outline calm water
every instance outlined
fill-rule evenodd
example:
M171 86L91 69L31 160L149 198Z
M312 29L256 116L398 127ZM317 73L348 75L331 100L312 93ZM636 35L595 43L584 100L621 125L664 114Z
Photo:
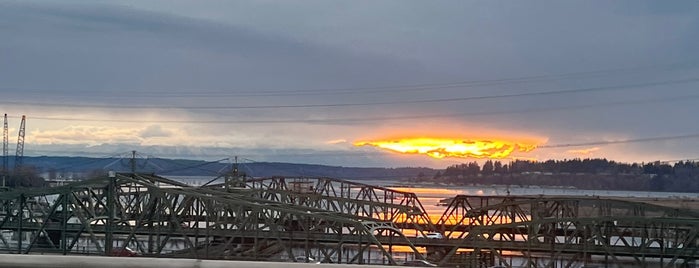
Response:
M558 195L581 196L602 196L625 197L678 198L699 198L699 193L663 192L629 191L597 190L583 190L571 188L547 188L535 186L524 187L499 185L465 186L442 185L432 184L411 184L411 186L405 186L396 180L355 180L356 182L366 184L387 187L398 190L412 192L416 193L419 197L432 198L446 198L458 195L507 195L509 190L509 195ZM202 185L214 179L213 177L190 177L170 176L169 178L183 182L191 185L198 186ZM219 183L223 182L221 178L213 183Z
M510 195L531 195L558 196L562 195L571 196L595 196L618 197L637 197L660 198L685 198L699 199L699 193L661 192L629 191L595 190L584 190L569 188L547 188L534 186L524 187L500 185L464 186L442 185L430 184L405 186L396 180L354 180L357 182L365 184L387 187L396 190L416 193L429 215L433 217L441 215L446 207L439 206L440 200L453 197L457 195L485 195L489 196L508 195L508 190ZM169 178L176 180L195 186L200 186L212 180L212 177L177 177L173 176ZM222 179L213 183L222 183Z

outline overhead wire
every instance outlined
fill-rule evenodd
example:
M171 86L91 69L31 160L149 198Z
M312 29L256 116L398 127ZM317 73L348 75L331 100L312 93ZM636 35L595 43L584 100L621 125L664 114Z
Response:
M83 95L96 95L108 93L112 93L112 97L153 97L157 98L170 97L181 97L185 98L196 97L243 96L284 96L307 95L325 95L371 93L399 92L432 90L443 88L463 88L479 86L497 85L528 82L545 81L555 81L564 79L597 77L654 70L655 71L672 70L683 67L697 68L687 63L676 63L666 65L637 67L633 68L623 68L541 75L523 76L508 78L486 79L451 82L424 83L366 87L357 87L308 89L244 90L208 91L202 92L201 88L192 92L174 92L170 90L161 90L157 91L149 90L111 90L107 92L101 92L93 90L71 90L69 91ZM4 90L21 90L23 94L32 93L50 94L57 91L54 89L33 89L10 87L0 87Z
M93 165L100 162L117 159L110 164L103 167L105 169L110 166L116 161L117 162L124 159L130 158L125 156L129 153L119 153L117 154L113 154L102 157L92 157L88 158L82 157L80 158L85 158L85 161L79 161L78 163L72 162L74 163L65 164L59 167L55 168L51 168L51 170L58 171L63 171L71 169L75 169L79 167ZM164 169L158 166L155 167L159 169L160 173L164 174L176 172L191 169L198 169L204 171L211 171L209 170L201 169L201 167L212 164L221 162L228 159L228 158L212 161L206 161L202 163L198 163L194 165L189 166L185 166L175 160L163 158L157 158L167 162L167 163L179 165L184 167L173 169Z
M576 143L568 143L545 145L537 146L537 149L543 149L560 148L586 146L634 143L652 142L670 140L674 140L699 138L699 133L694 133L690 134L669 136L661 136L644 138L604 141L599 141ZM199 168L208 165L218 163L225 160L230 160L230 157L213 161L208 161L187 167L161 171L162 174L165 174L192 168ZM115 154L107 155L108 159L100 158L94 159L79 165L71 165L72 168L92 164L106 160L113 159L114 155L122 156L128 153ZM693 158L686 158L688 159L674 160L657 160L662 163L684 161L689 161ZM213 182L222 178L221 170L218 171L219 175L203 185L205 186ZM241 158L241 159L255 163L261 164L271 162L265 162L254 160L247 158ZM170 159L158 158L171 163L180 164L175 161ZM304 176L308 175L297 171L292 173L294 173L298 176ZM368 179L369 177L363 176L361 177L347 177L345 178L356 179L361 178ZM324 156L324 153L313 153L307 155ZM70 167L64 166L65 167L53 169L56 170L64 170ZM342 156L346 156L351 155L351 153L343 153ZM366 152L358 152L364 155L366 155ZM250 167L246 168L252 171ZM276 154L273 156L280 156Z
M664 160L660 160L654 161L652 162L667 163L686 162L694 162L699 161L699 157L691 157L693 158L680 159Z
M253 163L262 164L278 164L273 162L268 162L258 161L247 158L242 158L245 160L249 161ZM305 174L298 170L292 170L291 173L293 173L294 176L307 176L307 174ZM251 173L251 174L255 172L248 166L247 167L249 171L250 169ZM323 155L326 156L327 156L327 154ZM277 156L281 156L279 155L274 155Z
M79 157L85 159L84 160L80 160L74 161L78 163L77 164L69 163L70 164L65 164L56 168L52 168L52 170L57 171L63 171L78 167L92 165L103 161L110 160L114 158L124 154L123 152L121 153L111 154L107 154L101 157L90 158L86 157Z
M210 107L194 106L172 107L84 105L77 107L92 108L106 108L135 109L139 108L158 109L200 109L204 110L215 109L273 109L360 106L402 104L434 103L494 99L581 93L637 88L675 84L682 84L699 82L699 78L686 79L612 86L546 91L491 95L436 99L380 102L317 104L283 105L228 106L216 106ZM671 101L678 101L699 98L699 95L691 95L687 96L674 96L660 99L611 102L597 104L577 105L569 105L558 107L546 107L512 111L463 113L437 114L402 116L385 117L343 118L291 120L168 120L139 121L131 120L118 120L42 117L34 117L35 119L73 121L92 121L121 122L194 123L296 123L300 122L315 123L375 121L384 120L399 120L444 117L477 116L513 113L534 112L585 108ZM562 144L542 145L537 148L560 148L569 147L655 141L681 139L698 138L699 134L645 138L639 139ZM13 103L19 105L30 105L33 103L15 102L6 102L0 101L0 103ZM39 103L43 106L63 106L71 104L59 104L55 105ZM442 84L442 86L458 86L455 84ZM499 80L502 81L513 81L517 78ZM434 84L427 84L423 86L439 86ZM398 87L384 87L388 89ZM382 89L381 87L371 89Z
M668 136L662 136L643 138L605 141L597 141L577 143L564 143L545 145L540 145L535 148L539 149L548 149L574 147L601 145L607 145L631 143L658 142L656 141L677 140L699 138L699 133L691 133L691 134ZM324 152L319 152L307 153L299 154L290 153L284 154L253 154L260 157L266 157L270 156L281 157L293 157L306 156L311 157L315 156L319 157L336 156L345 156L360 155L367 156L371 154L384 154L384 152L376 151L378 152L357 151L339 152L335 151L329 152ZM206 162L191 166L191 168L195 168L211 164L218 163L225 160L230 160L230 158L226 158L218 160ZM247 158L241 158L241 159L255 163L271 163L262 161L254 160ZM169 170L164 173L170 173L178 170ZM199 157L204 157L207 155L199 155ZM217 173L218 174L222 173L220 169ZM103 161L104 159L96 160L94 161ZM298 173L298 175L303 175L305 174Z
M621 90L634 89L665 85L694 83L699 82L699 78L692 78L688 79L666 80L666 81L595 87L531 92L490 95L459 97L435 99L409 100L388 101L376 102L358 102L336 103L312 104L278 105L258 105L236 106L217 106L213 105L205 106L160 106L138 105L114 105L98 104L64 103L38 103L34 102L0 101L0 103L7 105L29 105L47 107L93 108L112 109L154 109L177 110L233 110L256 109L279 109L312 108L347 107L366 106L378 106L400 104L436 103L469 101L523 97L554 95Z
M622 140L602 141L587 142L577 143L571 143L557 144L537 146L537 148L545 149L548 148L555 148L576 147L583 146L606 145L617 144L632 143L649 142L669 140L689 139L694 138L699 138L699 133L694 133L692 134L669 136L651 137L647 138L629 139Z
M363 122L397 120L445 118L476 116L487 116L509 114L517 114L580 109L597 108L601 107L659 103L667 102L690 101L699 98L699 95L682 95L662 98L645 99L625 101L606 102L590 104L572 105L549 107L538 107L505 111L489 111L450 113L419 114L395 116L361 117L328 118L322 119L296 119L242 120L144 120L122 119L108 119L104 118L98 119L80 118L54 117L32 116L33 119L56 121L102 122L127 123L150 123L173 124L189 123L208 124L254 124L315 123L317 124L324 123Z
M183 166L181 168L165 170L161 171L162 174L172 173L191 169L197 169L203 171L215 173L213 171L204 169L202 167L213 164L223 162L221 161L229 160L229 158L225 158L221 159L212 161L206 161L202 163L194 165L188 166L184 166L176 161L170 161L170 163L175 163L175 164ZM161 159L163 158L158 158Z

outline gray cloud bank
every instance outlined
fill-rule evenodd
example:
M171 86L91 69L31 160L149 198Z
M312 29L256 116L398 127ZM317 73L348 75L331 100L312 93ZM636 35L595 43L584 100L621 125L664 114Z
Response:
M14 1L0 3L1 102L13 114L36 112L35 116L48 116L58 113L92 114L100 111L136 120L140 110L104 108L99 105L151 105L161 107L341 104L454 98L613 86L698 78L699 10L695 1L677 1L659 4L653 1L618 1L611 3L580 1L475 2L467 1L354 1L329 5L323 1L284 2L180 1L135 1L121 5L98 2L67 1L59 3ZM200 120L299 120L298 124L213 124L189 128L242 136L267 138L285 134L289 140L352 138L380 127L388 129L483 128L548 137L550 143L562 143L699 133L699 126L692 123L697 112L696 83L660 85L574 94L501 98L476 101L312 108L225 110L153 110L162 116ZM602 156L618 157L634 155L646 159L696 156L697 140L686 140L610 146L597 151ZM597 75L559 76L549 79L422 90L388 89L384 86L442 83L599 71ZM27 107L11 103L94 104L95 108ZM145 137L160 138L173 135L172 129L152 128L141 134ZM371 119L366 121L308 123L303 120L345 118ZM434 114L435 118L408 120L380 119L393 117ZM332 161L371 165L368 159L350 160L352 154ZM542 151L540 157L571 157L562 153ZM271 153L261 144L259 152ZM290 143L287 149L300 149Z

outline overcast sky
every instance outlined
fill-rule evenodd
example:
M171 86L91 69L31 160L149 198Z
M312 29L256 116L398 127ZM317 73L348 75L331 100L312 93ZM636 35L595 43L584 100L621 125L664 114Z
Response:
M369 147L352 147L352 142L397 134L491 139L496 138L537 140L542 147L515 157L543 160L582 157L600 157L627 162L699 158L699 15L699 1L325 1L185 1L163 0L104 1L0 1L0 107L10 118L11 142L15 142L20 115L28 115L25 155L70 155L105 156L132 150L159 157L214 159L236 155L255 161L276 161L354 166L419 166L442 167L474 159L431 159L425 156L400 156Z

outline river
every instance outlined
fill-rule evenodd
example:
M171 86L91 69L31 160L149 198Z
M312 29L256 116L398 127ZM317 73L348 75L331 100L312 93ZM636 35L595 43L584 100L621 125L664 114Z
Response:
M669 199L699 199L699 193L665 192L629 191L605 190L586 190L573 188L526 186L522 187L518 186L496 185L467 185L461 186L441 184L417 183L404 183L397 180L353 180L354 182L390 188L396 190L415 193L426 210L431 217L438 217L444 212L445 206L439 206L440 200L446 199L459 195L503 196L508 195L579 196L627 197ZM213 177L177 177L173 176L169 178L195 186L200 186L214 179ZM223 182L221 178L213 183L219 183Z

